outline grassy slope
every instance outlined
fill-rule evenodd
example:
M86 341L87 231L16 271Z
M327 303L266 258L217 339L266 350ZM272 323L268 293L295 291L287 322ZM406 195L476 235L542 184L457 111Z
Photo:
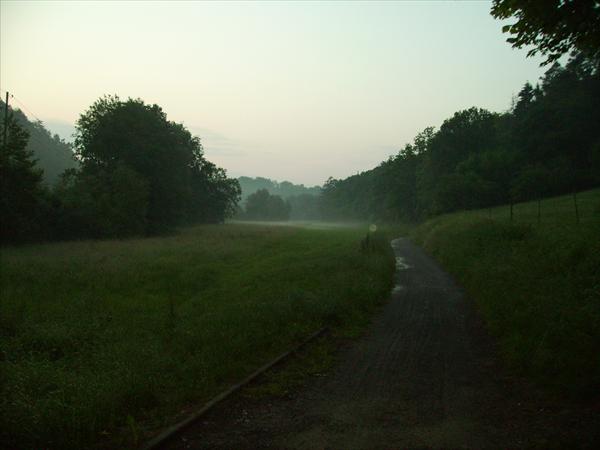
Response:
M109 442L127 422L134 436L139 422L159 424L162 418L177 413L184 404L205 400L324 324L338 324L350 329L362 325L375 304L386 297L392 284L393 258L388 243L382 239L375 250L365 253L359 250L364 230L350 229L321 230L243 225L195 227L173 237L119 241L90 241L2 249L0 320L0 440L16 447L80 448L104 435Z
M537 202L515 205L514 223L509 222L509 207L500 207L491 211L486 210L465 212L438 217L420 226L415 233L415 239L451 272L467 290L482 312L492 332L499 337L500 348L509 362L516 368L552 389L577 395L597 394L600 389L600 250L600 189L578 195L581 223L575 224L573 201L570 195L542 201L541 223L537 225Z

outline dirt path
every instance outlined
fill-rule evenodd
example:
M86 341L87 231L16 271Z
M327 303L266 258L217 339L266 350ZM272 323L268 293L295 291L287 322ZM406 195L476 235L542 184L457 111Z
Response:
M558 411L551 405L543 404L526 388L500 370L489 340L465 301L461 290L439 266L420 249L407 240L399 239L392 242L397 258L396 284L391 300L379 313L365 337L342 352L339 363L329 375L312 380L292 397L253 402L236 397L223 404L202 422L189 429L182 437L171 443L169 448L287 448L302 449L325 448L490 448L553 447L572 440L556 429L572 416L573 412Z

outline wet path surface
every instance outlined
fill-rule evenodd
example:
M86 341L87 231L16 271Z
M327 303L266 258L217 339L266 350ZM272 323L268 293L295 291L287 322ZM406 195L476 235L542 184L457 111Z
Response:
M338 365L328 376L312 380L291 398L249 403L234 399L223 404L202 422L191 427L168 448L294 448L298 449L331 448L511 448L541 444L534 435L544 435L545 423L540 427L528 419L536 414L537 404L524 409L521 396L510 389L511 381L502 378L488 340L477 319L465 302L462 291L432 259L408 240L400 239L391 242L397 258L396 284L391 299L375 318L366 336L342 352Z

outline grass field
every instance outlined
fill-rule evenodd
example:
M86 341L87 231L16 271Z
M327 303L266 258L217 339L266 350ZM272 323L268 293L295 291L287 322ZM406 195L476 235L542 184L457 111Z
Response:
M600 188L576 194L575 198L571 195L542 199L538 202L517 203L513 205L513 223L519 224L546 225L556 225L563 226L577 223L577 214L581 223L586 224L600 222ZM470 211L461 214L482 216L500 221L510 221L510 204L486 209Z
M10 448L86 448L93 445L132 446L146 428L163 426L187 405L201 403L325 324L351 332L363 326L377 303L387 298L395 264L388 240L381 235L369 251L361 251L360 242L367 230L355 228L309 229L244 225L194 227L171 237L116 241L89 241L6 248L1 250L0 346L0 440Z
M581 397L597 397L600 388L600 254L600 189L578 194L580 224L576 224L572 195L543 200L541 219L538 226L538 202L514 205L514 222L509 221L509 207L466 212L441 216L422 224L414 232L415 240L437 258L446 269L453 273L477 304L492 332L498 337L501 351L512 366L552 390Z

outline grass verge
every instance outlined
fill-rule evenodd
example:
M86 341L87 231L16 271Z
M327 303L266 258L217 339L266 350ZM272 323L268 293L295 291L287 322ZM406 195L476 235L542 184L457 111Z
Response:
M547 388L578 397L596 396L600 391L600 244L600 189L580 194L580 225L563 210L570 204L570 196L543 200L547 220L538 224L511 222L506 219L488 218L488 211L474 211L438 217L421 225L414 233L415 240L440 261L443 266L456 277L475 301L493 334L498 337L502 354L511 365ZM537 218L538 204L534 203L517 205L522 217Z
M356 331L366 323L376 304L386 298L391 286L394 263L388 241L376 233L369 248L360 245L364 229L308 229L243 225L198 226L171 237L118 241L88 241L2 249L0 316L0 441L12 448L82 448L91 446L135 446L148 427L155 428L173 420L185 405L203 402L325 324Z

